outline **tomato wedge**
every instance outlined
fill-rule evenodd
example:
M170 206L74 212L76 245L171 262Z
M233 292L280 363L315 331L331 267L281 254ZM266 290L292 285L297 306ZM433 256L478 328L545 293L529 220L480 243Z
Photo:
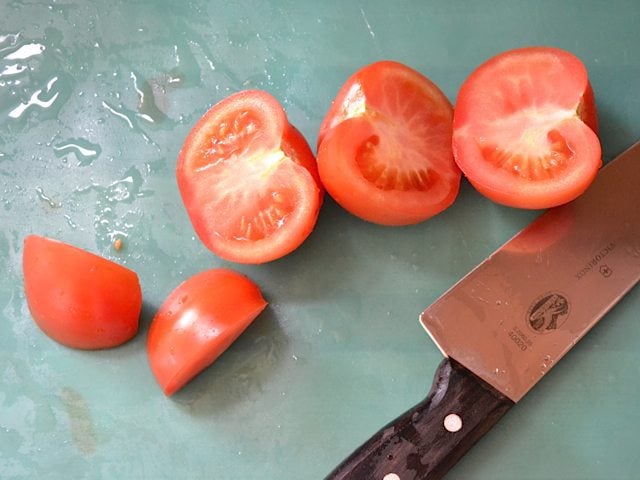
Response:
M454 115L453 149L456 161L466 176L479 192L496 202L513 207L536 209L548 208L571 201L585 191L594 179L601 164L601 148L597 134L598 120L593 91L584 64L571 53L553 47L528 47L501 53L479 66L464 82L459 92Z
M345 209L364 220L383 225L405 225L418 223L442 211L452 204L458 193L461 174L453 159L451 144L453 111L451 103L436 85L420 73L398 62L380 61L364 67L352 75L341 88L321 125L318 137L318 166L321 179L328 193Z
M188 214L197 234L206 247L226 260L242 263L263 263L282 257L299 247L314 228L323 197L314 156L302 135L289 123L281 106L275 98L263 91L248 90L233 94L212 107L197 123L190 132L179 155L177 165L177 182Z
M179 285L165 300L152 321L147 340L147 354L152 371L166 395L172 395L220 356L252 322L267 305L258 288L251 280L239 273L229 269L219 268L202 272L191 277Z
M141 289L136 273L118 264L89 252L55 240L30 234L24 241L23 260L24 284L27 303L33 318L42 331L61 344L78 349L102 349L117 346L131 339L137 333L142 301Z

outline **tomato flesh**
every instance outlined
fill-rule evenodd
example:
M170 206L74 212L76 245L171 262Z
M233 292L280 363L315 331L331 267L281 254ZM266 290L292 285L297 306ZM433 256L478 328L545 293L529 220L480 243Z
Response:
M133 338L137 331L142 302L141 288L136 273L116 263L70 245L48 238L31 235L24 240L23 260L24 284L27 303L33 318L42 331L61 344L77 349L103 349L117 346Z
M435 84L415 70L396 62L382 61L366 66L349 78L338 94L321 125L319 133L318 166L321 180L330 195L347 210L365 220L384 225L406 225L423 221L447 208L457 196L461 174L453 159L451 144L453 109L450 102Z
M271 95L260 91L243 91L229 97L212 107L194 127L187 138L178 158L177 180L186 209L198 236L209 249L224 259L244 263L262 263L277 259L297 249L313 230L322 201L323 191L320 187L315 158L304 138L288 121L282 108Z
M232 270L220 268L202 272L191 277L179 285L165 300L152 321L147 340L147 354L152 371L166 395L172 395L213 362L233 343L267 305L258 287L249 279L243 275Z
M469 180L478 190L492 200L512 207L529 208L547 208L565 203L581 195L593 180L601 164L601 151L597 133L597 115L593 93L584 64L569 52L549 47L530 47L505 52L489 60L476 69L463 84L459 93L454 116L453 149L456 162Z

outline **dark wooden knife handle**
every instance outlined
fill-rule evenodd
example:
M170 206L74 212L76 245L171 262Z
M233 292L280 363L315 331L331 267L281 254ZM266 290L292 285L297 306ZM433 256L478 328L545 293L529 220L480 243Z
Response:
M406 480L439 479L505 414L514 403L453 360L447 358L438 367L431 390L425 400L381 429L334 470L325 480Z

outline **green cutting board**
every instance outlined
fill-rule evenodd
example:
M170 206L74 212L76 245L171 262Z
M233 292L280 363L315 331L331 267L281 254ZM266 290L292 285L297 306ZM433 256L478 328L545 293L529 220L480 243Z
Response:
M419 312L539 213L501 207L483 198L464 180L459 198L448 211L420 225L389 229L355 219L327 198L314 233L297 251L278 261L256 267L226 263L207 251L195 236L179 196L174 175L176 156L188 131L208 107L230 93L247 87L268 90L282 102L290 119L314 146L321 121L341 83L356 69L375 60L391 59L406 63L430 77L453 102L461 83L476 65L500 51L526 45L552 45L572 51L586 63L598 101L605 162L640 138L640 1L323 1L69 1L5 0L0 1L0 474L1 479L320 479L372 433L425 396L442 356L417 323ZM640 427L640 294L636 288L520 403L450 472L450 479L637 479L640 475L637 438ZM21 272L22 239L31 233L50 236L103 255L138 272L145 298L139 335L113 351L77 352L53 342L33 324L25 302ZM166 399L149 371L144 341L152 316L167 294L184 279L201 270L223 265L246 273L259 284L271 305L219 360L174 397ZM123 250L113 250L113 239L123 238Z

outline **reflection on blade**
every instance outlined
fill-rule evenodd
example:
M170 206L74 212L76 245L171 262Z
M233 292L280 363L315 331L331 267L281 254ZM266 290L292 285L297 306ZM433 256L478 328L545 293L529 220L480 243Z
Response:
M512 400L518 401L640 278L640 142L605 166L587 192L571 203L548 211L499 249L422 313L421 322L443 353L459 362Z

